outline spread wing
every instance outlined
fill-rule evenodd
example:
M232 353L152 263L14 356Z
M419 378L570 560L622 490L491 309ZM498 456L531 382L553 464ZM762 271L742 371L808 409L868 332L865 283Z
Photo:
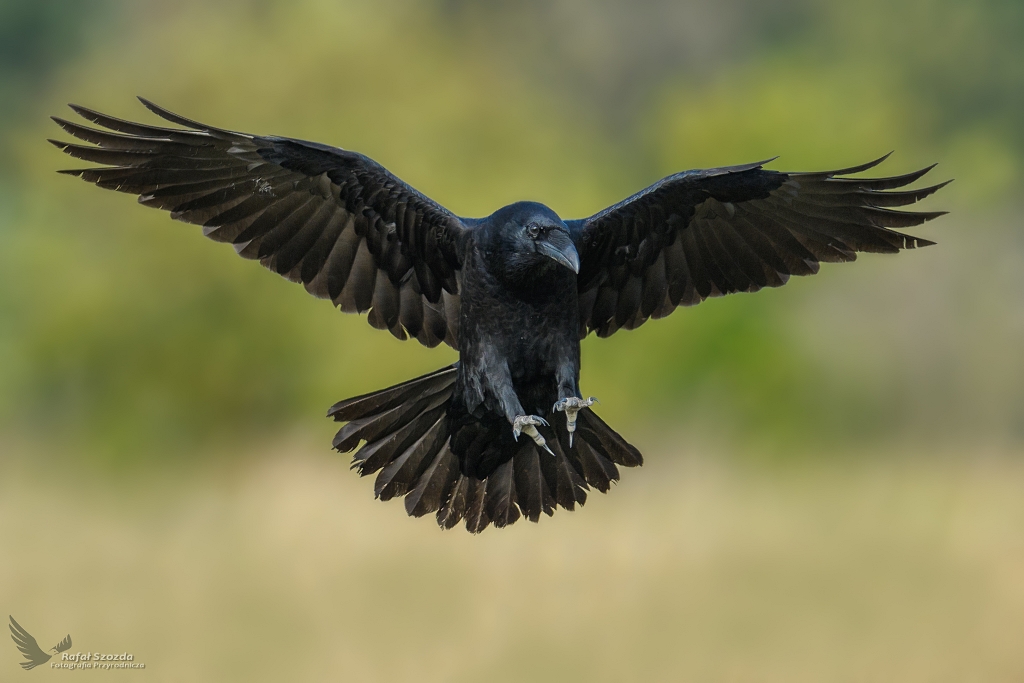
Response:
M680 305L694 305L709 297L784 285L790 276L816 274L820 262L855 261L857 251L892 253L934 243L891 230L919 225L945 212L911 212L892 209L915 203L943 187L946 183L918 190L898 190L916 181L933 167L901 176L882 178L856 178L842 177L868 170L884 161L889 155L861 166L819 173L784 173L763 169L763 162L740 166L682 172L666 178L635 195L587 219L568 222L582 261L578 280L581 337L594 330L603 338L622 328L633 329L651 318L665 317Z
M58 653L66 651L72 646L72 640L69 634L53 648Z
M202 226L208 238L233 244L237 252L298 283L318 297L329 299L346 312L369 312L369 323L402 339L412 336L429 347L444 342L456 347L459 300L457 272L461 267L461 242L466 231L459 219L364 155L302 140L257 136L214 128L178 116L142 99L150 110L185 129L156 127L121 120L72 104L72 110L106 131L54 118L65 131L90 145L50 141L73 157L102 165L95 168L62 171L106 188L138 195L141 204L171 211L172 218Z
M39 647L35 638L30 634L14 620L13 616L9 616L10 622L9 627L14 641L19 651L23 654L27 661L20 663L23 668L28 670L42 664L51 659L51 655L44 652Z

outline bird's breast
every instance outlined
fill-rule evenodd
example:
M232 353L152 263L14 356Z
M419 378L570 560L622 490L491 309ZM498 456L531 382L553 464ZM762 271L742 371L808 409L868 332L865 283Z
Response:
M556 364L575 348L578 355L578 303L574 273L564 268L566 277L559 273L550 283L540 283L526 291L506 287L485 273L466 273L462 283L460 325L460 351L463 355L479 353L483 349L497 350L506 360L514 376L552 373Z

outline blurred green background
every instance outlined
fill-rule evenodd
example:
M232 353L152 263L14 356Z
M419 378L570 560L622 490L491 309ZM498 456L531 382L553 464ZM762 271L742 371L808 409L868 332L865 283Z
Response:
M751 0L299 1L0 0L0 603L44 643L72 632L77 650L132 651L148 670L107 674L133 680L600 681L1024 680L1024 398L1024 5L1017 0ZM47 119L73 102L128 118L150 119L135 94L216 126L310 139L361 151L460 215L477 216L520 198L545 202L566 218L590 215L673 171L769 158L782 170L836 169L897 150L880 171L899 174L939 160L928 180L957 179L927 204L953 213L915 231L939 245L894 257L871 255L769 291L714 300L609 339L584 341L583 390L602 399L600 413L647 455L647 465L581 511L474 537L406 518L400 503L380 504L328 446L335 427L321 417L335 400L389 385L453 361L454 352L395 341L161 214L53 171L78 164L43 142L62 133ZM13 644L0 655L3 681L19 678Z

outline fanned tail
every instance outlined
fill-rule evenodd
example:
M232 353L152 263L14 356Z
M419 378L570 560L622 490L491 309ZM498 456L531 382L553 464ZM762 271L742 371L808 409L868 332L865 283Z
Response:
M500 529L524 517L536 523L542 514L552 515L557 505L569 510L585 503L590 486L605 493L619 477L618 466L631 467L642 465L642 455L588 408L579 412L575 442L570 449L564 413L549 414L550 427L540 428L555 456L539 450L531 439L522 438L507 450L496 467L482 478L464 473L451 446L451 432L448 414L457 373L457 364L386 389L339 402L327 413L337 421L346 423L337 434L332 445L341 452L349 452L365 441L354 456L352 465L363 477L378 472L374 489L376 497L385 500L404 495L407 514L418 517L435 512L438 524L448 530L464 519L467 530L477 534L491 524Z

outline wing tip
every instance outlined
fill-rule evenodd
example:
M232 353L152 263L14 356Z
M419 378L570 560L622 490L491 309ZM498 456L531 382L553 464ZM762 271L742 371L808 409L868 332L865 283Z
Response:
M938 162L935 162L922 168L917 171L907 174L908 177L912 176L912 179L908 182L913 182L921 178L926 175L938 166Z
M929 246L933 246L938 243L933 241L916 237L906 236L904 239L904 249L909 249L924 248Z
M740 165L732 167L727 167L723 169L730 173L738 173L760 169L769 164L779 159L781 155L778 155L759 161Z
M72 122L57 116L50 116L50 119L58 125L62 130L76 138L94 143L95 139L90 139L89 132L96 133L100 132L77 123Z
M922 192L928 192L927 196L935 193L954 182L955 178L950 178L950 179L926 188L919 191Z
M895 150L894 149L875 159L858 165L834 171L829 172L829 176L842 176L854 174L869 170L878 166L891 157Z
M938 166L938 162L936 162L924 167L915 173L920 174L916 176L918 178L922 177L931 171Z
M137 100L146 108L158 116L164 119L179 124L178 117L171 112L161 107L150 100L141 96L136 96Z
M174 120L167 117L167 115L173 115L172 113L156 104L152 101L144 97L136 95L136 98L143 106L159 116L168 120Z
M141 96L136 96L139 101L149 110L161 118L196 132L208 132L229 133L229 131L211 126L206 125L199 122L176 114L156 104L150 100Z
M101 116L100 113L84 106L73 103L68 103L68 107L77 114L86 120L95 121L95 117Z

